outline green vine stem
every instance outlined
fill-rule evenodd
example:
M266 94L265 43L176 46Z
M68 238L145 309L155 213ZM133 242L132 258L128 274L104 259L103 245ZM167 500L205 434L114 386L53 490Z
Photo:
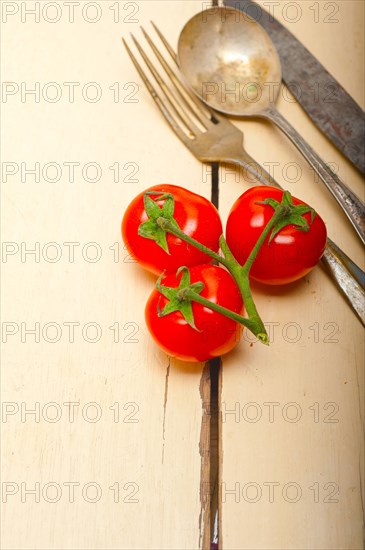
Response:
M280 205L275 212L265 227L252 250L247 259L245 263L242 267L242 272L248 276L251 268L256 258L259 251L268 235L280 220L285 218L290 215L290 208L285 205Z
M249 278L249 272L256 257L267 236L279 220L285 216L288 210L286 206L282 206L276 210L263 231L245 263L242 267L234 257L227 244L223 236L219 239L223 257L187 235L180 229L172 224L170 220L160 217L156 221L161 228L177 237L194 246L206 254L226 267L231 274L240 290L244 304L248 316L248 320L228 310L219 312L235 320L245 326L263 343L269 345L269 338L263 322L256 308L250 287ZM190 290L189 298L217 311L216 305L203 298Z
M195 247L213 259L219 262L224 265L228 268L228 262L220 255L186 234L180 229L171 223L171 221L163 217L159 217L156 221L157 225L167 232L170 233Z
M266 199L263 204L270 204L274 209L273 214L261 234L243 266L235 259L223 235L219 238L222 256L184 233L178 226L173 217L173 206L169 206L169 215L165 216L161 209L161 216L155 208L153 216L156 229L169 233L190 244L226 267L234 279L241 293L248 319L203 298L190 287L182 288L179 292L181 301L186 300L195 301L230 318L247 327L263 344L269 344L269 338L263 322L258 312L251 292L249 278L250 270L260 250L271 231L270 241L281 228L291 223L297 225L301 230L308 231L309 225L302 215L307 212L311 212L312 219L315 214L313 209L304 205L296 206L292 203L290 192L284 192L282 202L279 203L273 199ZM156 230L151 228L152 236Z
M219 313L235 321L244 326L253 332L258 338L263 343L267 344L269 343L265 328L264 330L266 332L257 334L257 324L255 320L251 318L246 318L232 311L201 296L189 288L185 288L177 294L181 301L187 300L194 301Z

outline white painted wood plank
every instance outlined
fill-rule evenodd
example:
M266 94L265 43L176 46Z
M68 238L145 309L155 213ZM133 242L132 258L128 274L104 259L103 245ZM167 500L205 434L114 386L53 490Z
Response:
M66 3L58 3L62 17L55 25L47 22L41 12L39 24L29 14L23 24L20 10L3 24L3 80L15 83L19 91L3 103L3 121L7 139L3 146L3 162L13 162L18 171L3 184L3 239L14 254L3 259L3 322L17 332L3 344L3 397L7 414L3 419L3 487L9 493L3 505L3 543L5 548L109 548L191 548L199 545L200 483L201 458L199 452L202 406L199 388L202 365L188 367L170 360L153 345L144 325L144 304L156 280L131 263L121 243L120 220L132 196L158 182L178 183L210 197L210 182L201 182L201 166L177 140L162 119L120 43L120 37L139 32L140 23L148 28L152 18L173 42L185 20L201 8L194 2L100 2L86 8L87 1L75 7L74 23L70 23ZM21 93L39 85L39 103L28 93L23 103ZM40 164L40 181L23 171ZM39 342L27 331L39 322ZM53 104L49 98L61 89L61 98ZM69 173L70 162L76 162L74 180ZM39 407L39 419L25 410ZM100 101L88 102L95 92L101 94ZM39 258L25 251L39 248ZM100 10L100 19L93 24L84 19L97 18ZM25 492L33 487L38 491L39 496ZM74 337L70 336L70 323L74 323ZM47 18L55 17L50 6ZM68 95L73 85L74 101Z
M270 349L244 339L237 350L223 360L222 402L223 464L221 493L223 530L221 548L240 549L299 548L303 549L362 548L362 505L364 449L363 445L364 357L363 328L322 268L318 267L304 281L271 292L262 286L253 287L259 308L273 335ZM284 18L285 10L291 10L288 2L275 7L275 14L320 60L357 100L363 104L363 3L342 1L333 3L296 2L302 11L302 17L293 24ZM287 179L286 186L293 194L311 203L325 219L329 234L362 268L364 259L361 245L350 225L322 184L313 182L313 175L299 155L276 128L253 121L237 123L244 132L247 149L259 162L277 162L276 179L283 184L282 176L289 162L299 165L304 176L296 183ZM363 180L358 174L316 129L297 105L285 100L282 94L278 103L279 109L326 160L338 166L341 177L363 197ZM241 177L225 174L227 182L221 194L221 209L225 218L231 205L247 185ZM324 21L324 9L336 9L336 22L329 24ZM320 10L319 22L313 23L314 8Z

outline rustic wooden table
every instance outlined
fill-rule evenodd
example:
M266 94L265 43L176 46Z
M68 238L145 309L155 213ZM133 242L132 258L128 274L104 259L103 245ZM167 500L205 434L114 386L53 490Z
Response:
M360 549L362 540L364 339L363 328L321 266L296 285L270 291L255 287L258 305L271 332L272 343L269 349L255 342L246 334L236 350L222 360L216 394L220 404L218 479L213 479L215 431L210 432L211 421L209 367L172 361L155 347L146 330L142 309L155 281L130 259L120 240L120 217L133 196L152 184L170 181L211 197L211 166L202 166L177 140L162 119L121 45L119 38L154 20L174 45L185 21L209 3L177 0L89 1L71 2L2 1L2 103L4 139L2 147L3 230L2 515L4 549L208 549L214 513L210 514L210 493L219 488L219 549ZM261 2L303 42L364 108L363 39L364 4L358 0ZM332 238L364 268L363 249L340 209L297 152L274 126L256 121L235 122L245 133L246 148L260 163L276 163L274 175L280 183L286 178L287 188L320 210ZM358 194L363 196L363 179L323 137L283 87L277 107ZM232 203L249 184L237 170L222 166L219 170L219 207L224 220Z

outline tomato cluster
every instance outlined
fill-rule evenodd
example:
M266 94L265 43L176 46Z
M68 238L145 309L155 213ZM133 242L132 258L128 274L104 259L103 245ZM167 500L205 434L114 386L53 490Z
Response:
M233 349L240 339L242 327L237 321L221 312L223 307L237 315L242 315L243 309L242 289L226 268L212 264L212 257L218 257L222 232L222 224L218 211L210 201L179 186L163 184L151 187L136 197L127 208L122 221L122 236L128 251L144 268L160 276L146 304L145 315L147 327L157 344L168 354L185 361L200 362L219 356ZM284 223L263 240L249 273L251 279L270 284L285 284L303 277L316 265L323 253L326 243L326 228L322 219L308 205L289 195L289 205L300 212L292 217L293 223ZM250 189L239 197L229 213L226 230L226 241L235 259L236 264L244 265L257 241L273 215L275 204L285 200L285 194L276 188L259 186ZM209 300L215 310L205 304L184 299L188 287L195 290L202 300ZM169 228L177 228L187 236L186 241L166 230L166 219ZM204 253L204 247L208 247L213 254ZM202 245L199 250L193 243L197 241Z

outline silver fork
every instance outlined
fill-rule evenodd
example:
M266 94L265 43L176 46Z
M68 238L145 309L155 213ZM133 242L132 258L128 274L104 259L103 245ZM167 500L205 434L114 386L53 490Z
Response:
M176 54L156 25L151 23L172 60L173 69L147 33L142 29L143 34L146 40L163 70L164 78L156 68L135 37L131 35L133 42L149 71L145 70L132 52L126 41L122 39L127 52L160 111L175 133L188 149L202 162L222 162L238 165L262 184L282 188L261 165L256 162L245 150L243 146L243 133L226 118L213 111L202 102L187 88L180 73ZM365 326L365 273L329 238L322 261L363 324Z

